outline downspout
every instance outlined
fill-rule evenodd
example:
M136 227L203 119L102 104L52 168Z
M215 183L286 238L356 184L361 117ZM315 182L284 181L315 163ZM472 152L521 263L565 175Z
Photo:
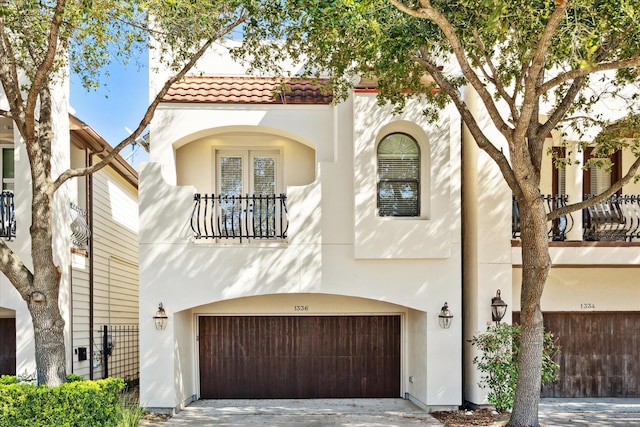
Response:
M89 342L90 380L94 380L94 273L93 226L93 200L92 196L93 192L93 182L92 175L90 174L86 176L87 183L86 186L86 195L87 217L90 232L89 243ZM86 151L86 163L89 168L92 164L92 156L88 148Z
M69 349L71 365L71 373L74 373L74 333L73 335L74 326L73 294L73 254L71 254L69 266L69 289L70 301L69 305L70 313L70 326L69 330L70 338L70 344Z
M461 409L466 406L465 397L465 378L467 369L465 362L465 315L468 302L465 296L465 281L466 277L465 260L467 253L465 246L465 225L466 221L464 221L466 211L465 200L465 170L464 153L465 155L464 133L465 125L461 119L460 128L460 178L461 182L460 189L460 199L461 213L460 211L461 227L460 231L461 233L461 282L461 320L462 324L461 345L462 350L461 355Z

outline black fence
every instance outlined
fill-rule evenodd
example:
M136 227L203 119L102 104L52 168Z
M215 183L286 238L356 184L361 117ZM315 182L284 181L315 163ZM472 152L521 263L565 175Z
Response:
M100 344L101 350L100 354L103 371L102 378L113 377L123 378L128 385L133 385L139 383L139 378L140 368L139 363L140 359L139 352L139 329L138 325L104 325L98 332L96 336L96 342Z

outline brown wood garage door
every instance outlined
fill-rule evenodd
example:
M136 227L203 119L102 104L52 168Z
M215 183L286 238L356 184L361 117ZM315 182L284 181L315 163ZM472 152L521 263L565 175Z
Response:
M0 375L16 375L16 339L15 318L0 318Z
M302 398L355 397L400 397L400 316L266 316L244 317L215 316L199 318L199 361L201 398Z
M553 312L544 314L544 327L557 337L561 352L556 361L560 366L558 382L545 386L542 391L542 397L640 397L640 312L593 313ZM519 317L514 314L514 321Z

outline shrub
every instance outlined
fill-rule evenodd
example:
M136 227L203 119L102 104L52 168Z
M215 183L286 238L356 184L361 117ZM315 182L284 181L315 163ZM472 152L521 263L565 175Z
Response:
M118 420L117 427L137 427L144 414L144 409L136 403L129 403L122 401L118 407Z
M67 373L66 380L67 383L80 381L84 381L84 377L80 375L72 373L68 374Z
M0 384L0 427L37 426L101 426L115 426L118 421L118 411L120 392L124 386L123 380L118 378L109 378L104 380L67 382L57 387L37 386L31 384L5 383Z
M483 388L488 388L489 392L487 398L490 403L495 406L498 411L512 410L515 395L518 367L518 355L520 347L520 336L521 330L519 325L512 325L505 323L499 323L488 327L486 332L472 338L469 342L478 348L482 355L474 357L473 362L483 375L479 385ZM544 338L544 343L541 380L543 385L556 381L559 367L553 360L553 356L560 351L551 333L545 331Z

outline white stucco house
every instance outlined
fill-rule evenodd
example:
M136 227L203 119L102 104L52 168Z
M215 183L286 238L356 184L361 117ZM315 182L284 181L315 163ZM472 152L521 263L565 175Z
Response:
M247 76L237 64L223 56L198 67L197 74L175 85L156 112L151 127L150 161L140 172L140 252L141 398L149 407L176 408L196 398L387 397L405 396L420 404L435 407L459 405L462 393L461 276L460 119L452 109L443 111L437 124L428 124L418 103L409 103L403 114L393 115L391 106L377 106L375 88L361 83L347 101L336 105L308 81L289 80L289 90L273 96L278 84L271 79ZM437 317L446 303L454 315L449 329L440 328ZM153 317L161 302L168 318L165 330L156 330ZM152 95L161 77L151 74Z
M404 397L428 409L457 407L465 402L486 404L486 391L478 387L479 374L472 365L474 350L466 341L491 323L491 301L499 290L509 309L503 321L518 320L521 267L518 214L510 191L490 159L479 151L453 108L443 110L437 123L427 123L419 100L410 101L402 113L377 104L375 83L360 79L346 101L336 104L307 80L289 79L284 87L272 78L250 76L221 49L202 60L192 75L175 84L159 106L151 125L150 161L140 172L140 249L141 401L151 408L177 409L196 399L354 397ZM553 265L542 304L547 321L562 346L560 381L542 391L547 396L639 396L640 373L632 361L639 358L640 310L638 222L638 184L625 185L620 198L549 225ZM558 171L549 156L544 162L542 193L575 200L607 185L609 174L583 170L577 165ZM155 72L150 75L150 92L153 96L165 79ZM444 305L453 313L448 329L439 325ZM629 153L620 153L614 163L624 169L632 159ZM630 207L607 219L598 214L620 206ZM562 146L560 132L549 137L549 147ZM464 91L468 105L478 105L472 91ZM629 345L612 344L622 333Z

